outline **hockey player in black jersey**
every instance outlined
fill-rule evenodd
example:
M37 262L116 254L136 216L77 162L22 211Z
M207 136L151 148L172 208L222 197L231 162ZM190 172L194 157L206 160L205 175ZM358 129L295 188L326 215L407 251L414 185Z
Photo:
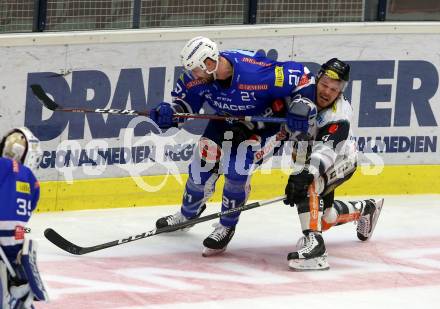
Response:
M327 254L322 232L335 225L339 225L348 222L357 221L357 235L360 240L365 241L371 237L383 204L383 199L344 202L334 199L334 190L352 176L356 169L357 156L356 143L352 135L351 128L352 106L342 94L349 80L350 66L339 59L333 58L322 65L316 79L315 103L318 111L315 130L312 135L313 142L308 141L299 143L306 143L301 154L299 149L293 154L296 167L293 174L289 178L285 191L287 196L286 203L297 206L302 230L304 235L300 240L298 250L288 254L289 267L294 270L322 270L329 269ZM299 160L300 155L304 155L304 160ZM305 97L297 99L308 101Z

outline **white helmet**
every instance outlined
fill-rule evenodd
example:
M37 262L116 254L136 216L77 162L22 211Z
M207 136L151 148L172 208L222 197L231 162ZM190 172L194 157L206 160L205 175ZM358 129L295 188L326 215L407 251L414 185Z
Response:
M192 70L196 68L200 68L207 73L210 74L214 73L217 69L218 65L219 51L216 43L205 37L200 36L192 39L188 41L182 50L180 55L182 64L186 70ZM216 62L216 66L214 70L208 71L206 66L204 62L208 57Z
M39 166L42 154L40 145L40 141L36 138L28 128L23 127L13 129L6 134L2 139L0 143L0 156L16 160L20 162L24 165L28 167L34 172Z

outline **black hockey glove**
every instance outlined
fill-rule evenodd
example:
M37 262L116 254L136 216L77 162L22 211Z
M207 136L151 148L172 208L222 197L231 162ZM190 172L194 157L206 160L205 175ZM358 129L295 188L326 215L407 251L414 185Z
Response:
M310 185L314 181L314 177L308 170L304 169L298 174L289 176L288 182L285 189L285 193L287 196L284 203L293 207L301 201L307 197L308 189Z
M232 141L232 147L237 148L242 142L247 140L254 134L252 129L250 128L245 124L241 122L235 122L231 127L230 132L231 130L233 134Z

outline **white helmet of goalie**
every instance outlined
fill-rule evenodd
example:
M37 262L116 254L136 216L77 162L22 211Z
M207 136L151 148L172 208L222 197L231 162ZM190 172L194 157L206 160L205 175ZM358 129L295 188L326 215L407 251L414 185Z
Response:
M188 41L182 50L180 54L182 64L186 70L193 70L197 68L201 68L205 72L209 74L214 73L217 69L218 65L219 53L218 48L216 43L205 37L199 36ZM205 62L205 60L209 58L216 61L216 66L214 70L208 71Z
M39 166L41 159L42 153L39 139L35 137L29 129L25 127L21 127L19 128L15 128L8 132L2 139L0 143L0 155L4 157L19 161L21 163L29 168L33 171L37 170Z

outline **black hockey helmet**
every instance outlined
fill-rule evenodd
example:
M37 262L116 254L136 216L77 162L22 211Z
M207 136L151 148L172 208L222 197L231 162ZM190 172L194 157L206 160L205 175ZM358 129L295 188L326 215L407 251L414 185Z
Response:
M336 80L340 80L346 82L350 81L349 80L350 70L350 66L342 61L336 58L332 58L322 65L318 74L318 78L319 78L324 74L330 78Z

